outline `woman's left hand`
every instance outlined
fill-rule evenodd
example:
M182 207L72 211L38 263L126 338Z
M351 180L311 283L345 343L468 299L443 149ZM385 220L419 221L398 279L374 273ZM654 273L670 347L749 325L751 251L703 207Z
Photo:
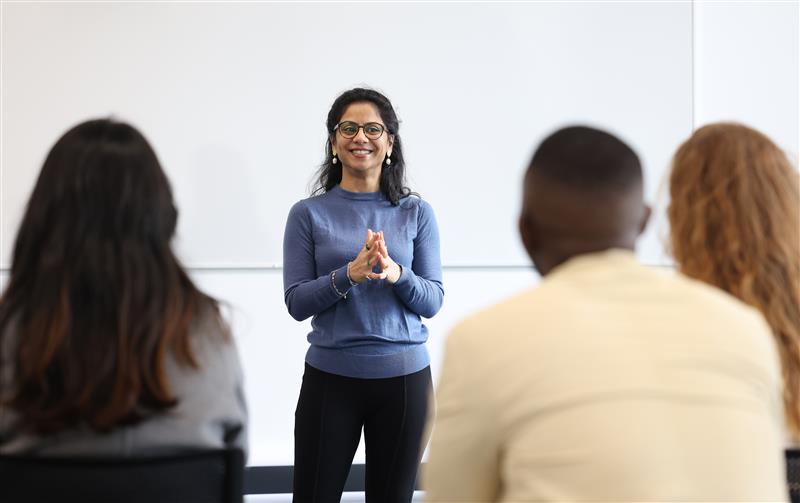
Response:
M379 263L387 281L392 284L396 283L400 278L402 271L401 267L390 257L384 237L383 231L379 231L379 236L377 243L379 254Z

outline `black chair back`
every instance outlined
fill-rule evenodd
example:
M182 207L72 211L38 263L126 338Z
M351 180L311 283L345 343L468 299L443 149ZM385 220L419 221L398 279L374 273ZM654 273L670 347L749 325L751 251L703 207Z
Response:
M243 490L244 455L240 450L216 450L196 452L166 457L129 458L49 458L18 456L0 456L0 501L6 503L63 502L164 503L243 503Z
M800 503L800 449L788 449L785 451L786 465L786 475L790 499L791 503Z

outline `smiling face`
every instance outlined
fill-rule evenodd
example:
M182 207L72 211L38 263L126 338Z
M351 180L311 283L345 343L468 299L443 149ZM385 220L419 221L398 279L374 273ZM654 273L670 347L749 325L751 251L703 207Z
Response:
M331 141L333 151L338 157L342 164L344 171L353 176L362 177L368 174L380 174L384 160L391 150L393 143L393 138L387 130L377 139L369 139L361 127L354 137L349 139L344 137L338 131L334 132ZM379 123L385 126L376 106L369 102L356 102L348 106L339 121L340 124L344 122L353 122L359 125L363 125L367 123Z

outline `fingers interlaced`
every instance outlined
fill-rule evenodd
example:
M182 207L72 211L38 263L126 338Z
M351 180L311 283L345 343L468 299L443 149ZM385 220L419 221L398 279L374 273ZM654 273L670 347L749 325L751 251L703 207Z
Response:
M384 235L383 231L375 231L368 229L366 234L365 243L356 260L354 265L361 268L367 279L384 279L389 275L387 270L390 266L391 261L389 257L388 250L384 239ZM374 272L373 268L377 265L380 267L380 272Z

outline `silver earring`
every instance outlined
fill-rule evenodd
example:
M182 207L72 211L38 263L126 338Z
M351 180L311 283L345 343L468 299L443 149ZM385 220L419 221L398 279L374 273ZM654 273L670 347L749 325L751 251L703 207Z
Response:
M336 154L334 154L332 158L332 164L337 164L338 160L336 156Z
M385 158L385 163L387 166L391 164L391 160L389 156L387 154L386 160Z

